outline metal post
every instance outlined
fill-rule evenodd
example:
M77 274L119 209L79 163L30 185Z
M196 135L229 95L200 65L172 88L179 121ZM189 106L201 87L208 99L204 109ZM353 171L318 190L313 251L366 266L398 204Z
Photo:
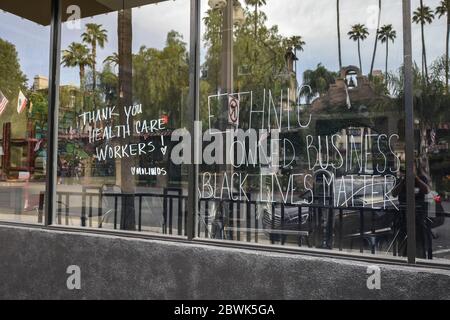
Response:
M411 13L411 0L403 0L403 30L404 52L404 71L405 113L405 133L406 155L406 196L407 202L406 206L407 234L407 249L408 263L414 264L416 261L416 255L415 200L415 188L414 163L414 120L413 97L413 85L412 62L412 48Z
M51 31L50 52L49 75L48 115L47 154L48 152L46 189L45 200L45 225L47 226L52 224L56 209L57 164L58 124L59 91L60 61L61 31L61 4L60 0L51 0Z
M221 85L222 93L232 94L234 90L233 85L234 77L233 66L234 62L233 55L233 27L234 5L234 0L228 0L227 5L223 11L222 41L222 54L221 58L222 62L222 81ZM225 110L223 118L225 128L227 125L228 119L226 109ZM228 107L228 102L224 105Z
M191 0L190 45L190 65L189 80L190 88L187 120L189 124L189 131L191 135L191 164L189 164L188 173L188 188L187 211L188 219L187 217L186 233L189 240L192 240L195 236L195 217L198 212L198 200L197 196L198 184L198 166L194 161L197 148L196 146L197 140L195 137L195 123L199 118L199 104L200 58L200 27L201 23L200 8L200 0Z

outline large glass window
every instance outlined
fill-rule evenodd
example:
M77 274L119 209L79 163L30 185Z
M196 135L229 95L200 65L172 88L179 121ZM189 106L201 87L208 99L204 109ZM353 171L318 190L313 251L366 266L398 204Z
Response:
M48 77L49 67L48 63L50 34L49 21L40 17L24 14L24 10L17 4L12 2L2 3L0 17L0 87L0 220L15 221L27 223L43 223L43 203L45 188L46 166L47 153L46 148L47 140ZM47 6L43 11L51 9ZM33 10L34 4L28 9Z
M415 217L416 257L446 261L450 256L449 222L450 210L450 163L449 74L450 8L447 0L411 0L412 10L413 69L404 69L403 1L309 0L201 0L201 39L190 39L190 31L195 29L190 0L163 1L100 0L63 2L58 118L56 215L51 218L56 225L153 233L182 236L193 230L197 238L327 250L404 257L413 235L408 234L408 214ZM50 2L32 2L28 7L4 0L0 5L0 93L0 220L43 223L48 134ZM405 137L407 127L405 93L413 91L414 133ZM407 176L414 177L415 212L408 212ZM190 54L191 40L200 42L200 64L196 66ZM406 170L406 150L414 150L414 171ZM405 86L405 74L412 75L413 87ZM198 201L198 212L189 212L193 206L188 200ZM195 86L195 71L200 71L200 87ZM191 217L196 229L187 231Z
M415 62L413 71L414 81L415 145L415 174L416 228L416 249L417 257L438 260L450 258L450 189L450 116L449 110L450 102L448 79L449 71L448 43L449 35L450 3L446 1L425 1L413 0L412 4L413 14L413 41L416 45L413 50Z
M197 236L225 240L390 255L406 255L406 228L404 204L396 189L405 161L403 87L403 42L401 1L384 2L380 12L379 1L203 1L202 6L202 68L200 113L203 136L203 160L199 170L200 208L198 214Z
M140 1L138 8L133 1L122 1L118 7L116 1L98 1L82 2L63 9L61 76L59 118L57 212L55 223L64 225L170 234L184 236L186 221L186 168L168 161L173 145L170 138L174 130L185 127L189 87L189 36L190 4L188 0L174 1Z

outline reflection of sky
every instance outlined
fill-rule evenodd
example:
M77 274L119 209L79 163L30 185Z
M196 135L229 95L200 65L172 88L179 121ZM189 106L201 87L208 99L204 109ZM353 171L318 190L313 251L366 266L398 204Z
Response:
M40 74L48 75L49 57L49 38L50 32L48 27L43 27L27 20L23 19L18 20L18 18L8 13L0 12L0 38L14 44L18 53L22 70L27 76L30 84L31 84L35 75ZM2 78L8 75L0 75Z
M338 70L336 27L336 0L267 0L267 5L261 8L268 15L268 25L278 25L281 33L286 36L301 35L307 43L304 51L299 56L299 72L314 67L320 62L330 69ZM137 52L142 45L159 48L163 47L167 32L173 29L183 34L185 42L189 41L190 0L178 0L164 2L154 5L147 5L133 10L133 52ZM31 81L36 74L48 75L49 29L5 13L0 13L0 37L14 43L19 54L22 69ZM356 43L350 41L346 35L351 25L357 23L371 24L370 9L378 5L378 0L341 0L341 23L343 58L343 65L358 64ZM391 70L397 69L402 61L402 11L401 0L383 1L382 24L392 23L397 33L397 40L390 47L389 65ZM98 49L98 58L99 64L109 55L117 51L117 13L112 13L92 18L83 19L82 24L93 22L102 24L108 31L109 41L104 49ZM429 63L445 52L445 19L440 19L425 28ZM376 28L372 28L370 37L362 44L363 71L367 72L370 66ZM62 49L66 48L72 41L80 41L81 30L70 30L64 25L62 35ZM420 27L413 25L413 43L414 57L419 65L421 60ZM74 69L63 69L61 76L62 83L78 83L78 70ZM384 71L385 47L379 44L375 68ZM440 0L424 0L425 4L434 9ZM202 0L202 13L207 9L207 0ZM412 0L413 9L419 5L419 0ZM205 52L202 47L203 57Z

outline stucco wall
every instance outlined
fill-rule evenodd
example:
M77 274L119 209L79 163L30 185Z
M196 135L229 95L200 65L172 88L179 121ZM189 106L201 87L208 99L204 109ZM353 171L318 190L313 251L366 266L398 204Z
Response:
M234 249L156 241L130 239L126 238L24 228L0 226L0 299L30 298L37 299L353 299L450 299L450 271L381 265L381 290L369 290L366 285L368 264L344 260ZM78 265L81 269L81 290L69 291L66 285L67 277L66 270L69 265Z

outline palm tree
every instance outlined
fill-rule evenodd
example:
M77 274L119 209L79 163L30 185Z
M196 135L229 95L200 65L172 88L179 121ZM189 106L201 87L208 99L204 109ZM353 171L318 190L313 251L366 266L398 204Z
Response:
M450 0L442 0L440 4L436 9L436 15L440 18L446 15L447 19L446 41L445 67L445 83L446 93L448 92L449 86L449 61L450 29Z
M359 64L361 73L363 72L362 68L361 49L361 41L363 41L368 37L369 33L367 27L363 24L356 24L351 27L351 29L348 33L349 38L354 41L357 42L358 46L358 50Z
M297 56L297 51L304 51L304 47L306 43L303 39L302 36L293 36L289 38L288 42L290 47L292 47L294 51L294 55ZM297 73L297 61L296 59L295 66L295 70Z
M254 33L255 41L259 40L258 39L258 8L261 6L266 5L266 0L246 0L246 4L249 5L254 6L255 10L254 11ZM254 60L256 64L256 62L258 57L257 50L255 50L254 56Z
M372 76L373 71L374 67L377 49L378 39L380 27L381 19L382 2L383 1L379 0L378 13L377 29L377 33L375 37L374 51L373 52L371 66L369 76Z
M340 20L340 0L337 0L337 25L338 43L338 47L339 65L339 70L342 70L343 65L342 62L342 56L341 39Z
M93 75L93 90L95 93L96 85L96 67L97 49L97 45L103 49L105 44L108 40L107 31L104 29L102 29L102 25L93 23L88 23L90 24L86 24L86 31L82 35L82 41L91 46L92 66L91 64Z
M378 31L378 39L382 44L385 43L386 45L386 55L385 74L387 80L388 74L388 67L389 47L389 41L395 42L396 36L397 36L396 32L393 28L392 24L388 24L381 27Z
M89 52L89 50L84 44L72 42L69 46L67 50L63 50L62 55L62 65L66 67L79 67L80 89L83 93L85 89L85 72L86 66L92 65L92 58Z
M426 53L426 49L424 29L425 24L431 24L434 18L434 15L430 7L423 5L423 0L420 0L420 7L415 10L412 19L414 23L422 25L421 26L422 48L422 73L424 73L427 83L429 79L428 74L427 58Z
M103 62L104 63L110 64L111 66L116 67L119 65L119 56L117 52L115 52L111 55L106 57Z
M315 69L311 69L307 70L303 73L304 85L309 86L310 90L306 90L300 93L302 96L306 97L308 103L314 98L318 96L321 97L326 94L329 89L331 85L335 83L335 79L338 77L338 73L335 73L326 69L323 65L319 63Z
M246 4L249 5L254 6L255 8L255 24L254 28L255 40L257 39L258 33L258 7L265 5L266 5L266 0L246 0Z

